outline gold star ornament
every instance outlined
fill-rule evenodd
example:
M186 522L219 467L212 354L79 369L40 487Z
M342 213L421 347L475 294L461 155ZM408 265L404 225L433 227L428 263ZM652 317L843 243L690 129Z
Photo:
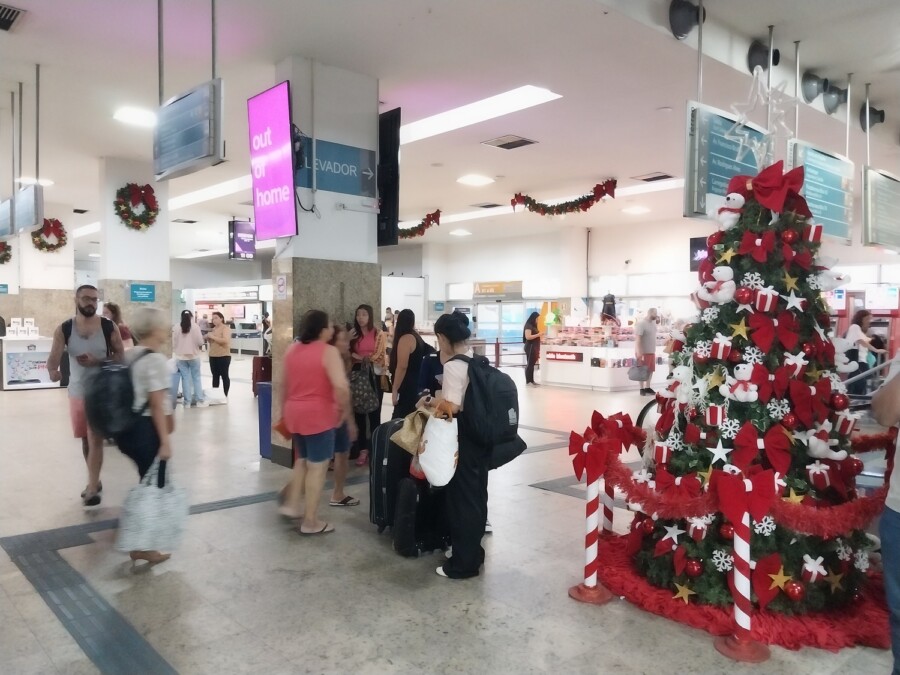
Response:
M675 583L676 589L677 587L677 592L673 599L683 599L686 605L689 603L689 596L697 594L687 586Z
M843 574L839 574L833 571L829 571L829 575L826 575L825 579L831 586L831 590L832 594L839 590L843 590L842 581Z
M783 279L787 291L795 290L799 290L797 283L799 278L790 276L788 272L784 271Z
M704 485L709 485L711 475L713 471L713 467L709 466L705 471L698 471L697 473L698 477L702 477Z
M744 337L742 338L746 340L748 339L748 328L746 324L745 318L741 318L740 322L736 324L729 324L729 326L733 331L731 337L734 338L738 336Z
M721 384L724 384L725 380L719 368L715 368L712 372L706 375L706 379L708 380L709 386L711 389L713 388L717 389Z
M786 501L796 504L801 504L806 495L798 495L792 487L789 492L789 496L782 498Z
M717 260L717 264L724 262L730 265L732 258L738 253L732 248L728 248L719 256Z
M769 590L773 590L777 587L783 590L786 583L792 579L792 577L784 574L784 569L782 565L777 574L770 574L768 575L772 581Z

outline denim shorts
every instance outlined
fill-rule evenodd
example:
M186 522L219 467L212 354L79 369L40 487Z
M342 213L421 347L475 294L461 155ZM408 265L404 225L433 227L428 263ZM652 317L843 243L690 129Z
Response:
M336 453L344 453L349 452L351 445L347 423L344 423L334 430L336 433L334 451Z
M325 462L331 460L334 456L336 440L338 429L331 429L317 434L309 435L293 434L294 446L298 453L300 458L315 463Z

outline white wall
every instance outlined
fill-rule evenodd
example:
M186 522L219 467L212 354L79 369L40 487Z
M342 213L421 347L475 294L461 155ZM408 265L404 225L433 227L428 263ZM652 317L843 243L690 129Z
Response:
M206 288L249 285L242 282L270 278L271 274L269 265L269 277L263 276L263 264L259 261L203 261L199 259L189 260L171 259L171 277L173 289Z
M416 246L400 246L382 247L378 249L378 261L382 268L382 276L422 277L423 273L423 245Z
M421 278L387 277L382 277L382 285L381 290L382 306L375 310L379 317L383 317L386 308L391 307L393 311L405 309L410 309L415 313L417 324L421 325L427 318L425 295L425 280Z

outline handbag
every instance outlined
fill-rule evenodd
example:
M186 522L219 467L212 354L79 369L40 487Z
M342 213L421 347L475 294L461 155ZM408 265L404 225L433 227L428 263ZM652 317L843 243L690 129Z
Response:
M648 381L650 377L649 368L645 365L637 365L629 367L627 374L629 380L640 382Z
M458 422L456 418L444 419L432 417L426 423L425 428L417 457L420 465L430 484L436 487L441 487L447 485L453 477L457 466L459 454L458 435Z
M350 388L352 405L355 413L360 414L368 414L377 410L380 405L380 401L373 384L373 374L371 364L364 363L350 373Z
M389 376L386 372L380 375L380 386L382 391L386 393L392 393L392 384Z
M119 523L117 546L119 551L160 551L169 552L177 548L183 531L189 508L186 492L181 488L176 487L166 474L162 486L158 486L160 471L167 467L157 457L139 484L130 490L123 505Z
M403 424L400 429L393 434L390 440L407 452L415 456L418 452L428 420L432 417L430 413L424 410L416 410L404 418Z

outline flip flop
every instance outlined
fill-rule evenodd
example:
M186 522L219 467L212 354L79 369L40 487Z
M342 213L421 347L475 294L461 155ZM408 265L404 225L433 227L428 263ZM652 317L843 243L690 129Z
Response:
M330 500L330 506L335 507L352 506L356 506L360 504L359 499L349 496L345 496L342 500L338 501Z
M328 523L325 523L320 531L312 532L304 532L299 526L297 529L298 534L302 536L316 536L330 533L334 531L334 527Z

